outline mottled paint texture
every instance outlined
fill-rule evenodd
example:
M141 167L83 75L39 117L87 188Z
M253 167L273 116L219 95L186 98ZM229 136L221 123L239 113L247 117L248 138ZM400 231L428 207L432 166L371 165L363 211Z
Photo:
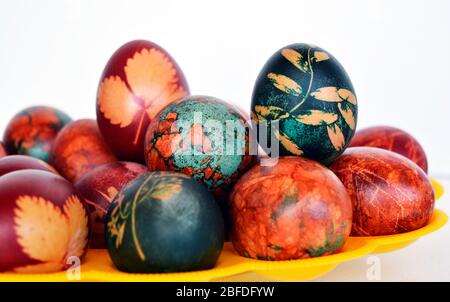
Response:
M245 127L245 117L235 108L216 98L205 96L190 96L167 106L152 122L148 128L145 145L146 161L149 169L153 171L162 170L177 171L185 174L206 185L220 201L226 199L234 184L239 178L252 164L254 160L254 156L249 155L249 129ZM217 131L217 128L208 127L208 123L212 121L217 122L223 131ZM226 131L228 122L234 129ZM227 148L227 144L234 147ZM196 119L199 115L202 119Z
M232 192L230 199L232 230L232 243L238 253L246 257L265 260L284 260L308 258L331 254L339 250L344 244L350 233L352 217L352 206L350 198L344 187L337 177L328 169L316 162L305 158L295 157L280 158L275 166L267 167L256 165L239 180Z
M350 144L350 147L362 146L375 147L392 151L408 158L414 162L427 173L428 171L428 166L426 154L420 143L411 135L405 131L397 128L386 126L374 126L357 131Z
M253 90L251 110L253 120L257 123L268 127L269 134L275 121L279 123L279 130L272 133L277 137L280 149L280 155L291 155L302 156L313 159L327 165L340 155L349 143L356 129L358 109L355 93L350 79L342 66L331 54L316 46L305 44L292 44L281 49L272 56L264 66L257 79ZM267 144L270 145L270 135L267 139Z
M4 142L9 154L14 154L29 155L48 162L50 161L52 144L59 131L67 124L71 121L70 117L63 112L54 108L42 106L35 106L23 110L13 117L7 126L4 135Z
M52 164L59 172L63 176L71 182L75 182L85 173L96 166L117 161L116 158L104 141L99 131L95 120L86 119L72 122L62 129L55 140L52 151Z
M220 210L211 193L203 186L199 184L186 175L172 172L153 172L138 178L127 185L116 195L110 207L106 217L106 241L109 253L113 262L119 270L136 273L177 272L207 269L214 267L222 250L224 238L224 226Z
M434 206L434 195L433 188L427 176L423 170L410 160L394 152L372 147L354 147L349 149L332 164L331 168L341 180L349 193L353 204L353 219L352 236L369 236L388 235L408 232L425 226L432 214Z

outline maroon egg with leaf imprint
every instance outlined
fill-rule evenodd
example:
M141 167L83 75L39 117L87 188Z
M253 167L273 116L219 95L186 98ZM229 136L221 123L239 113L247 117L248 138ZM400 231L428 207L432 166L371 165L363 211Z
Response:
M163 48L152 42L143 40L136 40L128 43L119 48L111 57L104 70L100 80L97 98L97 119L100 130L107 143L120 160L127 160L137 162L144 162L143 146L146 130L150 122L160 110L170 103L189 94L189 88L183 73L175 61Z
M305 158L295 157L281 157L275 165L269 166L256 165L237 182L230 196L230 208L232 231L231 237L233 245L239 254L246 257L265 260L284 260L308 258L332 254L340 250L350 233L352 220L352 206L350 198L345 188L338 178L327 168L316 162Z
M0 178L0 272L7 271L21 273L49 273L63 270L78 261L82 261L88 247L89 239L89 216L83 201L72 184L62 177L49 172L36 170L21 170L6 174Z
M59 175L59 173L51 166L45 162L36 158L30 156L20 155L10 155L0 159L0 177L11 172L22 170L29 170L27 169L36 170L40 170L50 172Z
M52 152L52 164L65 178L72 182L76 181L84 174L90 170L100 165L117 161L117 159L104 141L100 133L96 121L89 119L85 119L72 122L62 129L54 141Z
M423 170L413 162L405 157L387 150L371 147L353 147L348 149L339 158L334 161L330 168L339 178L346 188L352 200L353 208L353 219L352 236L373 236L397 234L411 231L421 228L427 224L433 212L435 199L432 184Z
M414 162L427 173L428 171L428 166L426 154L422 146L412 135L401 129L387 126L374 126L357 131L350 144L350 147L364 146L371 147L375 147L395 152L408 158Z
M0 158L8 155L4 146L3 142L0 141Z
M106 248L104 236L104 230L105 228L104 219L111 202L119 191L128 183L138 177L147 173L148 168L140 164L129 162L115 162L102 165L95 168L85 174L75 183L75 187L86 201L87 207L90 215L92 236L91 248Z

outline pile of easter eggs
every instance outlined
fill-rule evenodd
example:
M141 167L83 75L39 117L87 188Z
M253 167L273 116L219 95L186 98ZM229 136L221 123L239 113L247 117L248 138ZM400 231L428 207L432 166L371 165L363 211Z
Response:
M64 270L73 256L82 260L90 248L107 249L114 265L121 271L136 273L156 273L190 271L214 268L226 239L230 239L237 253L244 257L271 261L299 259L329 255L340 251L349 236L373 236L403 233L423 227L428 223L434 208L434 193L427 175L427 156L417 140L403 130L381 126L357 131L358 103L351 81L341 64L327 51L310 44L292 44L277 51L263 67L255 83L249 114L216 97L191 94L184 74L173 58L161 47L149 41L140 40L127 43L118 49L108 61L99 82L96 104L97 119L72 120L67 114L55 108L36 106L22 110L7 124L0 151L0 272L46 273Z

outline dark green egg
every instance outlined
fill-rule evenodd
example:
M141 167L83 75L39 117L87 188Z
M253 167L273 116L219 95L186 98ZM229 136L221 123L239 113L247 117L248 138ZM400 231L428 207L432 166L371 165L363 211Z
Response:
M207 269L214 267L221 252L224 241L224 224L219 207L212 195L206 188L189 177L179 173L171 172L153 172L138 178L130 183L119 192L114 199L108 211L105 222L105 230L107 247L113 262L119 270L136 273L180 272Z
M264 66L256 81L252 97L252 118L259 126L259 143L267 139L267 144L270 148L270 133L274 135L275 141L279 146L279 154L303 156L320 162L324 164L329 164L343 152L349 143L355 131L358 111L357 101L351 80L342 66L331 54L316 46L307 44L292 44L281 49L274 54ZM267 127L267 137L261 136L263 127Z

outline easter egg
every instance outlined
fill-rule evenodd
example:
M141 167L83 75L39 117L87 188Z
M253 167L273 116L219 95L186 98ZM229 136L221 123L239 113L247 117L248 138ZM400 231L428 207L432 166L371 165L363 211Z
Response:
M305 44L292 44L277 51L265 64L256 81L253 92L251 108L252 118L258 127L258 141L272 148L271 156L282 155L289 155L302 156L315 160L327 165L340 155L349 143L354 133L357 121L358 110L356 97L351 81L343 67L331 54L316 46ZM274 149L273 143L277 145L278 150Z
M3 142L0 141L0 158L8 155L4 146Z
M118 192L129 182L142 175L146 174L148 171L146 167L137 163L127 162L115 162L99 166L91 170L85 174L75 183L75 187L86 202L90 216L92 235L91 248L105 248L104 231L104 218L111 202Z
M418 141L411 135L405 131L397 128L386 126L374 126L357 131L349 146L352 147L360 146L375 147L389 150L402 155L408 158L414 162L426 172L428 171L427 157L424 150Z
M279 158L278 162L271 166L256 165L241 178L233 189L230 198L230 210L232 225L231 239L234 247L241 256L257 259L268 260L285 260L315 257L331 254L337 251L343 246L351 231L352 215L352 204L349 196L340 180L328 169L316 162L305 158L289 156Z
M28 155L49 162L52 144L57 134L65 125L71 121L70 117L63 112L54 108L42 106L35 106L23 110L13 117L6 129L4 135L4 141L9 154L17 154Z
M189 88L183 73L174 60L164 49L152 42L141 40L136 40L125 44L114 53L108 62L102 74L98 90L97 101L97 117L99 128L107 143L119 159L140 162L144 162L143 148L145 132L150 122L161 109L169 103L189 94Z
M190 176L207 186L219 200L226 199L234 184L239 178L251 165L255 157L249 154L249 130L246 126L245 117L234 107L216 98L207 96L190 96L171 104L162 110L149 125L145 142L145 152L147 167L152 171L176 171Z
M0 159L0 176L16 171L21 170L29 170L27 169L36 170L40 170L50 172L59 175L57 171L51 166L45 162L41 160L29 156L19 155L11 155L1 158Z
M77 194L73 185L60 176L45 171L33 170L20 170L0 177L0 243L0 272L11 271L19 273L48 273L62 270L82 260L88 246L89 236L89 220L87 211L82 200Z
M119 270L136 273L174 272L202 270L214 267L222 250L224 239L224 227L220 210L211 193L204 187L185 175L172 172L154 172L138 178L126 185L115 197L106 216L106 241L109 253L113 262Z
M423 170L410 160L394 152L372 147L354 147L349 149L332 164L331 168L344 184L352 200L353 206L353 219L352 236L373 236L397 234L411 231L426 226L432 214L434 206L434 197L433 188L427 176Z
M87 119L72 122L62 129L55 140L52 151L52 164L65 178L72 182L76 181L85 173L96 166L117 161L114 155L104 141L98 129L97 123L93 120Z

